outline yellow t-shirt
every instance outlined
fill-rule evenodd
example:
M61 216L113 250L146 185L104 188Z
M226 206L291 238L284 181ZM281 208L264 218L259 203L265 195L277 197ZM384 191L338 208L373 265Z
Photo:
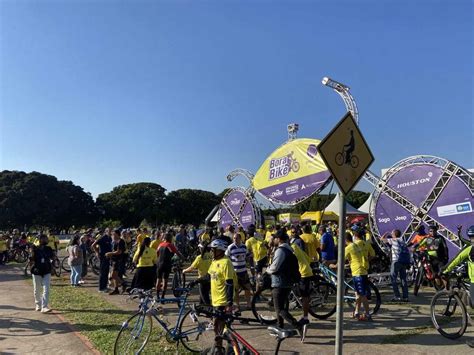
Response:
M244 243L245 243L246 239L245 233L243 232L238 232L238 233L241 237L241 242Z
M361 240L358 240L348 245L345 249L345 259L350 260L350 265L351 271L353 276L367 275L368 273L369 264L368 257L375 255L373 248L367 243Z
M300 238L304 241L306 249L307 254L311 261L311 262L315 262L319 260L319 255L317 251L317 250L320 246L320 242L319 242L314 234L310 233L304 233L300 235Z
M58 237L53 235L49 235L48 238L48 242L47 246L48 246L53 249L54 252L56 249L56 243L59 247L59 239Z
M136 264L137 262L137 267L150 267L154 265L156 261L157 257L157 255L156 250L153 249L149 247L145 247L145 249L142 255L138 261L138 257L140 249L141 248L138 248L134 255L133 260Z
M268 231L267 230L265 237L265 241L268 245L269 244L272 237L272 232Z
M208 242L210 241L210 237L209 233L205 232L204 233L200 235L199 240L202 242Z
M267 249L262 240L261 240L254 236L254 237L249 238L245 243L245 245L250 252L252 253L254 261L256 262L262 260L267 254Z
M235 286L237 278L231 260L226 256L218 260L213 260L209 268L208 272L210 276L211 284L211 292L212 306L216 307L223 306L227 306L226 285L226 280L233 279Z
M158 239L153 240L150 244L150 248L152 248L156 251L157 250L159 245L162 242Z
M308 256L300 247L293 243L291 246L298 261L299 268L299 272L300 272L302 278L314 276L310 265L310 259Z
M150 237L146 234L142 233L138 235L137 236L136 241L137 245L141 245L141 244L146 237Z
M205 253L203 257L200 255L197 256L191 265L193 268L198 270L198 277L202 277L208 274L208 271L212 261L212 257L209 253Z
M0 252L3 252L7 250L7 245L6 240L1 240L0 238Z

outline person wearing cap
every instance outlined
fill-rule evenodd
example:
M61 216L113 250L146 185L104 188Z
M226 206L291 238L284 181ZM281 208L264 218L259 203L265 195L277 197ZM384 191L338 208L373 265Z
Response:
M417 229L417 233L409 242L409 246L413 246L416 248L427 236L424 225L420 225ZM420 247L422 248L417 248L421 251L426 249L426 247Z
M208 271L210 277L212 305L214 308L217 314L228 314L232 312L233 300L234 300L236 280L236 274L231 261L225 254L228 246L222 239L216 239L211 242L210 246L213 259ZM225 324L225 319L217 315L214 319L214 330L216 337L215 341L216 349L216 354L224 354L224 349L222 346L222 338L218 337L217 336L222 334Z
M278 327L283 328L285 320L294 326L301 332L303 328L303 324L295 319L288 311L288 298L292 287L291 276L289 275L289 271L286 267L288 261L289 253L294 254L293 250L288 243L289 238L285 230L281 229L274 235L273 242L277 247L272 258L272 262L266 270L266 273L270 274L271 276L272 298L273 296L274 307L278 321Z
M210 305L211 303L209 294L210 292L210 281L205 278L207 274L212 261L212 257L209 251L207 243L201 242L198 246L201 254L197 256L189 267L183 270L183 273L188 273L194 270L198 270L198 278L203 280L199 282L200 303L206 305Z
M35 304L36 304L36 311L40 311L43 313L48 313L51 311L48 307L49 302L50 284L52 265L52 261L54 257L54 252L48 245L48 236L42 233L39 237L39 246L34 246L30 258L31 272L33 280ZM42 287L42 296L40 293Z
M322 225L319 230L320 230L321 236L320 244L321 246L321 258L323 263L328 264L335 263L336 261L336 254L335 245L333 237L329 231L328 233L326 226Z
M428 235L419 243L416 250L420 250L420 248L426 248L433 271L435 274L435 281L437 285L441 286L441 281L439 277L441 270L448 261L448 250L445 238L437 233L438 227L435 225L430 225Z

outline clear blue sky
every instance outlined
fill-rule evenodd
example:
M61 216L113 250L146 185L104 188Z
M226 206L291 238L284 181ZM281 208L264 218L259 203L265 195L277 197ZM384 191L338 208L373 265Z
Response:
M211 1L1 1L0 5L0 68L1 140L0 169L44 172L74 182L96 196L121 184L144 181L157 182L169 191L181 188L197 188L219 192L229 185L224 177L232 168L241 167L255 172L268 154L285 140L287 123L297 122L301 125L300 137L322 138L346 112L339 96L321 84L321 78L327 75L350 86L359 106L361 128L376 158L372 170L377 172L410 155L429 154L445 157L469 168L474 167L473 106L473 6L471 0L427 1Z

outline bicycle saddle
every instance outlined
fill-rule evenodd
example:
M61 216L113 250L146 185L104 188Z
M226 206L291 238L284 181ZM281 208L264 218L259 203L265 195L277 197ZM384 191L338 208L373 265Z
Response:
M297 335L297 331L294 329L284 329L274 326L270 326L266 329L268 329L270 333L270 335L278 337L279 339L283 339Z

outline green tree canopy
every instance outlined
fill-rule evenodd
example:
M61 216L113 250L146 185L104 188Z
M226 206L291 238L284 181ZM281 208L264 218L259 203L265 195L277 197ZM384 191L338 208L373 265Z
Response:
M181 189L168 193L167 200L169 207L169 222L180 223L188 223L197 224L202 223L214 206L220 203L221 199L214 193L207 191L192 189Z
M54 176L42 174L37 172L28 173L17 171L1 171L0 176L0 227L5 228L39 226L54 228L64 228L72 226L83 226L95 224L97 218L97 212L91 195L69 181L59 181Z
M151 223L155 224L163 221L166 217L165 203L166 199L165 190L160 184L143 182L116 186L111 192L100 194L97 199L97 206L105 219L116 220L120 220L124 226L137 226L145 219Z

